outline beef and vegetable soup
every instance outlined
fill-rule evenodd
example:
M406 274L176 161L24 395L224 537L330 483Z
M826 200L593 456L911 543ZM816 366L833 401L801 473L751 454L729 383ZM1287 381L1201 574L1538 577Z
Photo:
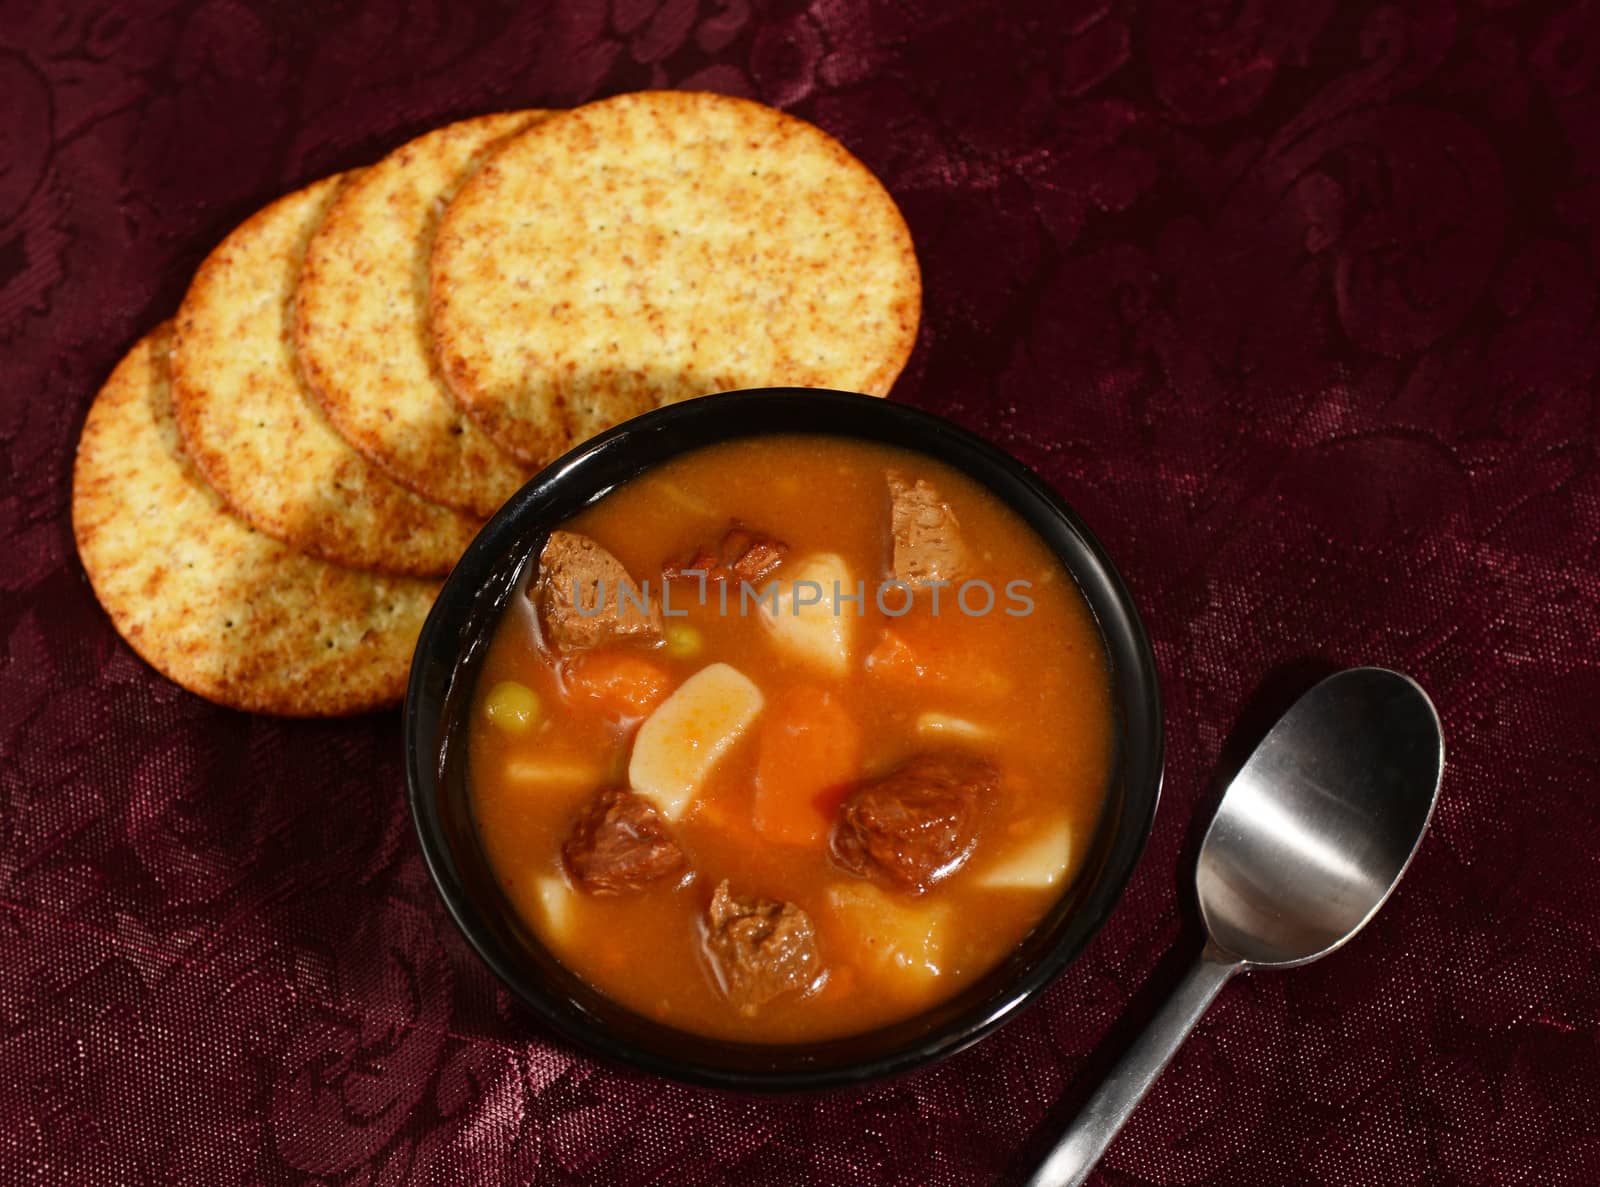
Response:
M617 489L553 532L529 565L491 644L475 691L468 752L474 816L494 872L519 913L562 962L601 992L635 1011L691 1033L779 1044L852 1034L916 1014L994 967L1025 937L1069 884L1092 836L1106 791L1114 730L1104 655L1093 620L1072 579L1044 543L997 497L961 473L915 453L853 440L806 435L751 438L705 448L663 464Z

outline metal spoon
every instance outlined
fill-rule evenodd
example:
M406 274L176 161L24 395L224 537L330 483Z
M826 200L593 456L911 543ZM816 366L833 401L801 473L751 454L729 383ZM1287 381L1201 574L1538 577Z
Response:
M1300 966L1340 948L1370 920L1388 897L1416 851L1432 814L1444 761L1440 721L1428 696L1408 677L1378 667L1342 671L1313 687L1276 723L1229 785L1200 847L1196 891L1209 939L1197 963L1083 1109L1031 1179L1027 1187L1076 1187L1081 1184L1222 987L1235 972Z

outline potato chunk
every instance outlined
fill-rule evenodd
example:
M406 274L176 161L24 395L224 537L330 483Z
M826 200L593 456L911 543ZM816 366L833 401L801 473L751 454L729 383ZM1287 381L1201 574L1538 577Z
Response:
M831 911L859 946L861 963L875 965L896 975L896 980L910 989L931 984L945 968L944 952L949 916L949 904L902 902L870 884L852 883L829 886L827 897Z
M562 790L574 788L591 789L603 780L605 773L603 769L588 761L557 755L516 755L507 759L503 769L505 779L510 783L531 788Z
M981 740L990 738L993 732L987 727L965 718L940 712L929 711L919 715L915 723L917 732L926 737L936 737Z
M1072 853L1070 829L1066 821L1053 821L1030 837L1023 840L993 864L977 872L976 880L979 885L999 888L1046 889L1058 886L1064 878L1069 867Z
M835 586L843 598L857 595L856 581L843 558L831 553L811 555L789 565L790 579L778 583L775 607L770 599L761 605L760 615L776 642L801 661L831 675L843 674L850 665L861 602L841 602L835 614Z
M711 770L759 714L765 702L758 686L731 665L716 662L690 676L644 721L636 737L628 770L629 783L634 791L652 800L668 821L679 819L702 787Z
M535 879L534 887L545 927L545 938L556 945L565 944L572 936L574 921L574 905L575 893L562 877L556 876L540 876Z

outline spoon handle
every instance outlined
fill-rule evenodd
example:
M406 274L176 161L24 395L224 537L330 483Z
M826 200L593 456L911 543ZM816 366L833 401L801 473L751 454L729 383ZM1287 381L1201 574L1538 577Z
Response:
M1029 1181L1026 1187L1079 1187L1228 979L1242 967L1238 962L1209 946L1083 1108Z

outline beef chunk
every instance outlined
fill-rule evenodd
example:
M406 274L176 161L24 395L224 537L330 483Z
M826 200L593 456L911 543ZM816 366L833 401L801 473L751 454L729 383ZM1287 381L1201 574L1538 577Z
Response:
M683 853L654 806L646 799L628 790L615 788L598 792L577 821L562 848L563 858L573 882L580 888L596 895L612 895L635 891L662 878L681 873L688 867Z
M576 532L554 531L540 554L538 578L529 592L538 606L546 640L558 651L580 650L620 638L652 643L662 639L660 609L649 589L634 582L621 562L597 542ZM639 600L646 600L646 610L639 609Z
M895 579L914 586L934 581L957 580L965 560L965 550L955 514L932 485L921 479L909 484L900 474L890 472L887 478L891 499L892 571Z
M788 547L784 542L750 529L734 520L715 548L702 545L688 560L665 567L664 576L670 578L682 577L686 572L705 573L707 581L748 582L753 586L774 571L787 555Z
M745 1015L754 1014L758 1007L789 991L804 990L814 983L823 968L816 946L814 927L808 915L793 903L753 897L734 897L725 879L716 887L710 906L705 944L726 995Z
M836 863L851 872L918 895L960 866L971 852L982 807L998 790L999 770L989 761L954 752L920 754L884 777L860 785L843 800L830 837L830 849Z

